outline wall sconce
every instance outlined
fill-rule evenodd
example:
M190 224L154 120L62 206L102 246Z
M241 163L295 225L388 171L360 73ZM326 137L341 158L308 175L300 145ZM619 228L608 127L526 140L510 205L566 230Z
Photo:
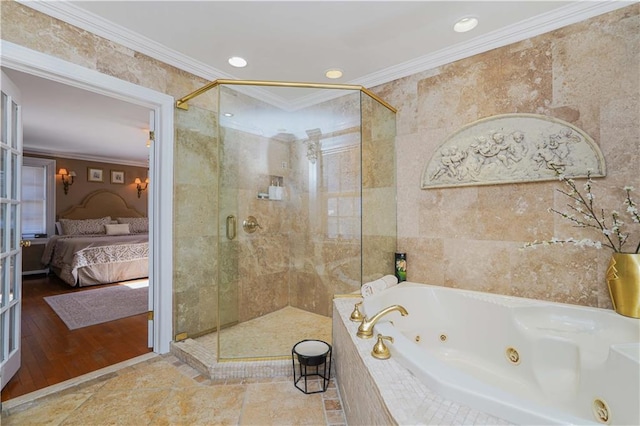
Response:
M74 171L68 172L66 168L60 168L58 172L59 175L61 175L62 182L65 195L68 194L69 186L73 185L76 174Z
M149 182L149 178L147 177L145 180L144 186L142 186L142 182L140 178L136 178L134 182L136 184L137 188L137 194L139 199L141 196L141 192L146 190L148 186Z

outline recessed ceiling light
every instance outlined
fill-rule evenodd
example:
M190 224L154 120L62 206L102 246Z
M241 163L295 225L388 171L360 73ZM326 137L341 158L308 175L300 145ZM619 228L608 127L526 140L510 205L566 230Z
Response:
M235 115L232 113L227 112L222 114L226 117L232 117Z
M234 56L229 58L228 61L229 64L235 67L241 68L246 66L247 65L247 61L243 58Z
M469 17L464 17L457 21L454 26L454 31L459 32L467 32L475 28L478 24L478 19L474 17L468 16Z
M328 78L332 79L336 79L341 78L343 74L342 70L336 68L334 69L330 69L325 72L325 76Z

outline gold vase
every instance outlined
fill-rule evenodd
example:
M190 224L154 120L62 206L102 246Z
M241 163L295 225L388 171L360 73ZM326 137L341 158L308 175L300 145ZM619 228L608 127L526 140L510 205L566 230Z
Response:
M609 263L606 276L609 289L614 308L616 312L624 316L640 319L640 254L613 253Z

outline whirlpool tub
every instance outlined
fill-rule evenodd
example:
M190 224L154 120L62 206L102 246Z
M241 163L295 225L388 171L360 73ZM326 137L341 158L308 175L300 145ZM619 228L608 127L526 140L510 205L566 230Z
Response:
M393 337L393 343L388 344L393 358L405 367L430 389L446 398L517 424L589 424L640 425L640 320L621 316L610 310L591 308L406 282L364 299L364 313L370 316L395 303L404 306L409 314L402 318L396 311L381 319L374 328L375 333Z

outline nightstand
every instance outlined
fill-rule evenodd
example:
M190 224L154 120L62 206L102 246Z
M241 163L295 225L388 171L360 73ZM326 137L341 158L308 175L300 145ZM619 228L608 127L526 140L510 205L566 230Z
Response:
M41 263L41 258L45 250L45 246L49 239L47 238L37 238L28 240L32 244L28 247L22 247L22 275L28 275L48 273L49 269Z

